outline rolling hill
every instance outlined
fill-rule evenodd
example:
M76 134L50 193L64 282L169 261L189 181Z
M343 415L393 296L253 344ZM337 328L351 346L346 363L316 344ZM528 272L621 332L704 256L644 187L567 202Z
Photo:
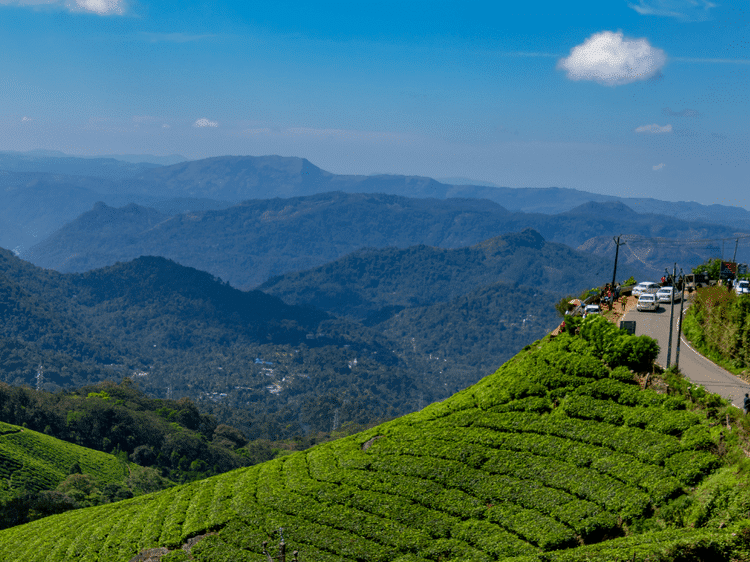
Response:
M374 330L309 307L294 306L259 291L241 292L208 274L153 256L82 274L65 275L31 266L4 250L0 252L0 280L4 289L0 295L2 338L0 380L16 384L36 384L40 365L44 376L43 388L50 390L131 376L143 390L157 397L190 397L208 408L224 405L245 413L243 419L223 420L241 428L250 437L272 436L278 438L304 434L302 423L314 431L330 430L330 419L324 427L312 427L300 414L330 396L349 405L359 424L415 410L421 397L428 402L448 396L446 388L433 386L431 376L436 369L414 354L397 350L399 345ZM216 415L224 416L227 411L220 408Z
M449 249L474 245L497 235L532 228L546 239L596 254L612 263L614 256L613 236L628 234L629 245L620 252L621 266L628 266L641 278L662 274L665 263L678 259L683 267L695 266L714 254L716 245L675 243L671 239L731 238L738 227L712 225L635 212L621 203L589 203L562 214L550 215L510 212L494 202L468 199L421 199L379 194L350 194L337 192L285 199L250 200L226 209L162 216L155 211L132 205L117 209L100 204L21 255L37 265L63 272L80 272L147 255L159 255L213 274L240 288L253 288L274 276L313 268L364 248L407 247L420 244ZM635 238L667 238L655 248L644 248Z
M577 251L563 245L546 241L540 233L531 229L510 233L488 239L469 247L454 249L443 249L421 245L403 249L393 248L360 251L328 264L309 270L272 278L258 288L289 303L311 305L337 315L360 320L371 326L406 307L425 306L454 299L482 287L502 283L510 288L524 286L542 292L560 295L603 284L611 275L611 263Z
M262 541L275 541L281 528L287 551L300 550L301 559L355 561L624 560L748 559L750 531L740 523L747 506L723 507L744 475L719 468L731 460L716 453L730 432L713 421L724 416L712 399L696 399L686 384L671 380L672 395L639 388L632 372L649 372L658 347L649 338L630 336L597 317L583 324L580 336L565 334L530 345L490 377L440 403L359 434L252 467L131 500L51 517L0 532L0 559L29 561L142 560L152 556L167 561L263 560ZM698 493L711 487L722 490L709 501ZM734 436L742 430L733 412Z
M6 492L21 488L35 491L53 489L68 476L72 465L78 463L82 472L91 475L103 485L110 483L122 483L128 475L127 463L121 461L113 455L79 446L32 430L6 423L0 421L0 477L8 482Z

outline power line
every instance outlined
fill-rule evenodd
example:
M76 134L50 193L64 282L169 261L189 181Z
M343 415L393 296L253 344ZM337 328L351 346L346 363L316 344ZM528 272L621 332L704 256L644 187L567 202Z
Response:
M655 237L650 237L634 234L621 236L626 242L638 244L653 244L674 246L695 245L704 245L713 244L709 247L719 247L715 245L720 242L735 241L750 239L750 234L738 235L729 237L717 238L677 238Z

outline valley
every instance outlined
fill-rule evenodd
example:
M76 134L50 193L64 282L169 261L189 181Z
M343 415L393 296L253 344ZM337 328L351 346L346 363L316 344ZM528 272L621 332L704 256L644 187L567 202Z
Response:
M12 550L32 560L41 551L49 559L156 556L163 560L257 559L257 545L283 526L289 543L319 560L521 560L555 553L564 559L608 560L634 550L645 556L664 556L683 548L698 548L717 556L749 549L738 516L745 505L720 484L734 468L750 428L732 405L695 390L678 374L654 366L663 351L649 336L629 336L595 315L581 324L580 334L549 335L560 322L559 304L611 280L615 234L626 232L616 280L660 274L667 259L699 264L715 250L705 240L747 236L738 227L686 219L677 206L661 205L674 216L641 214L617 199L593 199L564 210L581 192L537 191L532 199L508 198L526 210L511 210L489 200L455 197L431 179L389 177L341 178L300 159L220 159L162 167L64 161L65 168L98 176L37 176L35 186L16 184L16 198L59 187L61 197L99 181L122 206L99 202L28 250L0 250L0 421L9 439L40 434L15 449L0 443L2 522L0 558ZM56 452L57 466L39 464L39 444ZM66 532L67 525L101 539L84 543ZM55 546L26 537L29 532L55 537ZM404 184L422 197L387 194ZM232 182L219 179L237 166L246 166ZM719 511L710 501L736 501L728 511ZM640 383L648 372L657 380L649 391ZM713 528L724 519L733 523L725 532ZM110 463L118 477L99 475ZM37 466L38 483L29 478L28 468ZM241 200L247 193L276 197Z

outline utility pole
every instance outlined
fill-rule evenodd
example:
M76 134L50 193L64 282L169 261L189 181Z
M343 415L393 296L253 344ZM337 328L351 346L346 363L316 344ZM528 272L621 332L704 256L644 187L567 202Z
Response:
M612 298L609 299L609 310L611 311L613 307L614 293L615 286L616 280L616 275L617 265L619 253L619 247L621 244L620 240L621 236L613 237L616 246L616 254L614 264L612 283L611 287L612 293Z
M739 239L736 239L735 249L732 262L735 263L736 263L736 254L737 252Z
M672 338L673 338L673 327L674 305L674 281L676 274L676 262L674 265L672 278L673 280L673 287L671 301L671 305L669 333L669 339L667 359L666 365L668 370L671 362Z
M675 363L675 367L679 369L679 359L681 336L681 324L683 320L684 298L684 276L682 268L680 272L681 278L680 276L681 282L680 281L681 291L681 301L680 312L678 320L678 330L676 348Z

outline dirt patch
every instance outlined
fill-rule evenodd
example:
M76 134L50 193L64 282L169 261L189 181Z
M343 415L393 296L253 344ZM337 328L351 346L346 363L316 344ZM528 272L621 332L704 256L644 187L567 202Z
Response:
M365 451L370 448L375 441L383 437L382 435L378 435L378 436L373 437L362 445L361 449L363 450L361 451Z

